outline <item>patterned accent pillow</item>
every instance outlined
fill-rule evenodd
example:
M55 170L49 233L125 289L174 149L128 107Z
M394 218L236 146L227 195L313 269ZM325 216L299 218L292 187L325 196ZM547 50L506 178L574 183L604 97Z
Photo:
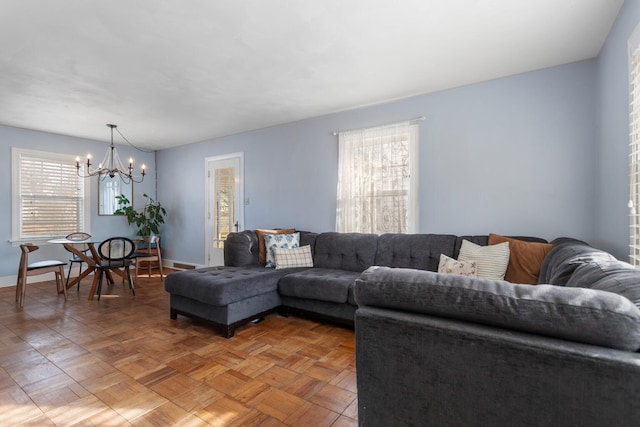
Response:
M441 253L438 269L438 273L451 274L461 275L465 276L476 277L477 273L476 261L464 261L456 260L445 255Z
M461 246L458 260L467 261L476 261L477 271L477 277L481 278L497 280L504 280L504 278L510 257L509 242L500 243L495 245L485 246L481 246L464 239Z
M272 268L276 266L273 249L276 248L283 248L287 249L299 247L299 240L300 232L289 234L265 234L264 236L266 252L266 260L265 267Z
M264 236L266 234L290 234L296 232L295 228L291 229L256 229L256 233L258 238L258 246L259 250L258 257L258 263L263 266L266 262L266 250Z
M283 248L274 248L273 251L276 265L276 269L281 269L303 267L313 267L313 262L310 245L306 245L301 247L287 249Z

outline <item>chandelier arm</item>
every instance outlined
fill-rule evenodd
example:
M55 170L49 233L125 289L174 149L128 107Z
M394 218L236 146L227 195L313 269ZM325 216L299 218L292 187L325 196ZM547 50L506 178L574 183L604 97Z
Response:
M117 174L126 185L132 182L141 183L146 175L144 163L142 164L140 177L134 177L133 172L133 158L129 159L128 167L124 166L118 154L113 141L113 130L117 129L117 125L111 124L106 124L111 130L111 142L103 160L97 167L92 169L91 165L90 156L87 158L86 167L86 175L80 173L81 168L79 158L76 159L76 163L77 173L79 177L88 178L94 176L98 176L100 180L105 180L107 175L113 179ZM123 137L127 143L133 146L127 139ZM121 136L123 135L118 131Z

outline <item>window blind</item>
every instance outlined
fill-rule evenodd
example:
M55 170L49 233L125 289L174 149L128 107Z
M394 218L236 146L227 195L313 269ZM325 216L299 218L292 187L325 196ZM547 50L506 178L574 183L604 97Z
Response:
M75 163L62 160L53 153L48 157L47 153L37 154L21 153L19 157L19 231L21 240L32 238L43 238L67 235L72 232L83 231L85 227L84 220L84 180L77 176Z
M216 198L216 206L214 222L216 240L215 238L214 246L218 248L224 248L224 243L228 235L232 231L233 221L235 216L233 211L234 205L233 200L235 199L234 190L234 181L235 173L234 168L220 168L215 170L214 182Z

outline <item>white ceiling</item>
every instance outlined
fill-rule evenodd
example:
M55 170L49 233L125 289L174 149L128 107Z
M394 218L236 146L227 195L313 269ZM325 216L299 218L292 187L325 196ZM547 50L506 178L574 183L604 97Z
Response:
M98 140L109 140L108 123L116 123L126 138L139 147L160 149L360 107L594 57L598 54L624 0L245 0L223 1L201 0L0 0L0 124Z

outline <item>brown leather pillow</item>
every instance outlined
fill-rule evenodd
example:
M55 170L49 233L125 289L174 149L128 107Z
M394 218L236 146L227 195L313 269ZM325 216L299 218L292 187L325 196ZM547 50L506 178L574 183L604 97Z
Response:
M505 242L509 242L510 257L504 279L512 283L525 284L537 284L539 274L542 263L546 255L554 245L548 243L532 242L528 242L499 235L494 234L490 234L488 240L489 245Z
M266 247L264 238L264 234L290 234L295 232L295 229L256 229L256 231L259 243L259 264L264 265L266 264Z

